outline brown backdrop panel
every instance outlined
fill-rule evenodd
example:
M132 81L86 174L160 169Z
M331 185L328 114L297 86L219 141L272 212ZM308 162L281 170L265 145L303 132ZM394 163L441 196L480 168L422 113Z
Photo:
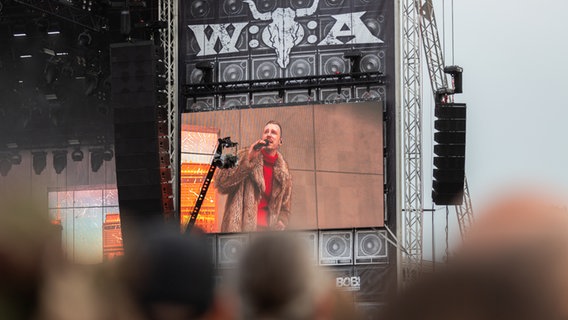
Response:
M315 175L313 171L305 171L291 170L293 187L292 185L292 205L289 229L310 229L312 230L317 228L316 204L315 199Z
M366 173L383 174L383 137L382 114L382 105L376 102L372 103L340 104L334 105L320 105L314 106L314 118L316 138L315 146L317 170L344 172Z
M241 148L240 143L240 139L241 135L240 130L240 111L236 110L228 110L226 111L221 111L197 113L187 113L182 115L182 130L191 130L191 126L196 126L214 129L218 129L221 138L229 136L232 141L239 142L239 148ZM220 230L226 202L227 196L219 193L217 193L216 198L218 216L217 223L217 231ZM229 150L225 150L224 153L234 153L232 148ZM213 157L206 157L211 161ZM182 149L181 152L188 152ZM210 188L208 192L212 192Z
M383 175L373 175L318 172L316 176L317 186L318 224L319 229L334 228L345 228L378 226L382 226L384 222Z
M222 138L230 136L232 141L240 142L241 135L240 134L240 111L236 110L229 110L227 111L220 111L197 113L187 113L183 115L182 121L183 125L195 125L210 128L220 129L220 137ZM187 128L182 128L183 130L187 130Z
M242 110L241 116L242 126L242 139L241 143L245 146L249 145L262 137L262 131L266 123L270 120L277 120L282 126L282 134L283 143L280 150L291 169L310 170L314 170L314 152L313 111L313 107L299 106L301 107L272 108L252 109Z

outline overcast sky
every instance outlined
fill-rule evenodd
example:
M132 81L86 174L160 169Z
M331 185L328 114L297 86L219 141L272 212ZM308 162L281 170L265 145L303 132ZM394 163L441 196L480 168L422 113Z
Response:
M525 1L521 0L453 0L434 0L439 33L446 36L446 65L456 64L464 67L464 93L456 96L456 102L464 102L468 105L466 171L475 213L497 193L515 186L553 186L564 195L568 194L568 0ZM432 101L426 73L424 87L425 179L425 206L430 204L431 174L430 162L432 141L430 128ZM445 214L439 210L436 226L436 238L443 243ZM451 15L452 1L454 10L454 54L452 58L451 27ZM429 232L430 221L425 220L425 235ZM425 247L425 254L431 249Z

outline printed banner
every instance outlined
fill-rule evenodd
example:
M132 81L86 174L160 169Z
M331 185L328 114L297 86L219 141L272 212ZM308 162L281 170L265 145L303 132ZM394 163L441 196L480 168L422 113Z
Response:
M343 56L348 51L355 50L361 53L360 72L382 72L388 77L394 73L394 0L187 0L180 3L180 74L181 84L196 84L202 81L203 71L195 67L202 63L213 63L213 82L229 82L351 73L349 59ZM298 103L317 100L326 103L336 103L355 98L367 100L390 100L394 91L383 86L375 86L345 90L335 90L335 94L320 93L318 98L311 92L289 92L283 97L276 92L264 92L251 97L246 94L232 96L189 99L185 110L202 111L229 109L234 106L279 103Z

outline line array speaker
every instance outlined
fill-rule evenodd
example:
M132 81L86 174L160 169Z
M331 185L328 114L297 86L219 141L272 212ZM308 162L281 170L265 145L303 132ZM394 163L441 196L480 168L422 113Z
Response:
M432 198L434 203L438 205L461 205L463 200L465 172L466 121L466 104L460 103L447 103L435 105L435 114L436 118L434 126L437 131L434 135L434 155L433 185Z
M160 154L160 145L163 139L158 133L158 118L160 114L157 109L156 84L156 68L155 49L152 41L142 41L131 43L119 43L110 45L111 69L111 98L114 114L115 150L117 185L125 250L141 230L144 224L162 218L164 204L162 194L172 188L162 184L163 179L169 175L161 170L162 162Z

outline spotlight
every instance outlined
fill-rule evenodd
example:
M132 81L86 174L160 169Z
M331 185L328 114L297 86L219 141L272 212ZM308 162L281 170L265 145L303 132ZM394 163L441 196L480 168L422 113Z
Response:
M7 157L6 156L2 156L0 159L0 175L4 177L6 177L9 171L11 170L12 164L11 160Z
M14 25L13 28L13 37L25 37L27 36L27 32L26 27L25 25L18 24L20 25Z
M168 103L168 95L166 91L162 90L158 90L157 94L156 95L158 105L164 105Z
M161 59L158 59L156 63L156 73L159 74L165 74L167 70L165 61Z
M462 74L464 69L458 66L448 66L443 69L446 74L450 74L453 80L454 84L454 93L463 93L463 78Z
M47 29L47 34L50 35L59 35L60 33L60 29L59 24L51 22L53 23L50 23Z
M63 150L55 150L57 151L53 151L53 166L55 170L56 173L59 174L66 168L67 162L67 151Z
M91 168L93 172L97 172L101 167L103 163L104 159L103 149L94 149L92 150L91 151L90 157L91 163Z
M43 151L38 151L36 152L32 152L32 163L34 171L36 175L40 175L42 173L46 166L46 160L47 152Z
M22 158L20 154L18 153L13 153L10 158L12 163L12 164L17 165L21 164Z
M77 44L81 47L86 47L90 46L92 41L92 37L88 31L86 30L84 31L78 35L77 42Z
M84 156L83 152L78 148L71 153L71 157L73 161L78 162L78 161L82 161Z
M103 151L103 160L106 161L110 161L112 159L113 155L113 151L111 149L107 148Z

